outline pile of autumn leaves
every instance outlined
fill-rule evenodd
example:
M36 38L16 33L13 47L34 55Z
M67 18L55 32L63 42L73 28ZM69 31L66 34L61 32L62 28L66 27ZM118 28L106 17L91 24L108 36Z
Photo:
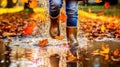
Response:
M9 13L0 15L0 38L13 36L20 35L24 35L22 36L26 35L24 36L29 35L31 35L33 32L35 26L40 22L45 22L46 18L45 20L45 17L42 16L45 16L40 14L42 13L36 14L38 13L24 12L20 12L16 13Z
M8 13L0 15L0 38L4 37L20 35L32 35L33 32L35 27L41 23L43 24L49 22L49 18L48 14L46 10L44 10L42 11L33 13L29 12L22 12L12 13ZM78 21L80 23L78 23L79 28L78 35L86 37L89 39L97 39L95 38L103 39L104 37L111 38L118 38L116 39L120 38L120 25L119 21L120 22L119 18L114 17L98 16L95 14L89 13L79 10L78 13L79 16ZM62 8L61 13L59 18L60 20L60 22L66 22L66 17L64 8ZM40 8L39 10L41 10ZM41 24L40 26L42 26Z
M87 18L82 18L82 21L81 19L80 24L79 28L81 29L79 29L81 32L80 31L81 35L84 35L82 36L86 37L91 40L96 39L96 38L100 40L106 37L107 38L112 38L119 39L120 37L120 24L118 20L109 20L109 18L105 20L107 21L102 21L99 19L95 19L93 20L89 18L85 19Z

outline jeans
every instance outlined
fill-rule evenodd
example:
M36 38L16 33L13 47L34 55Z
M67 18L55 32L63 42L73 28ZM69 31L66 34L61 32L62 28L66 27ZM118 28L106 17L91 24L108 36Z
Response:
M66 8L67 22L67 26L77 26L78 16L78 1L76 0L66 0ZM49 12L51 17L56 17L60 14L60 10L62 6L63 2L63 0L49 0Z

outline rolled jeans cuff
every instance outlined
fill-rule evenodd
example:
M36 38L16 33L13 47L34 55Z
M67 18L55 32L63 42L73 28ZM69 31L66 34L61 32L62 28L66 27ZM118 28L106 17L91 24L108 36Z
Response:
M72 26L76 27L77 25L77 17L73 18L75 17L68 17L67 20L67 26Z

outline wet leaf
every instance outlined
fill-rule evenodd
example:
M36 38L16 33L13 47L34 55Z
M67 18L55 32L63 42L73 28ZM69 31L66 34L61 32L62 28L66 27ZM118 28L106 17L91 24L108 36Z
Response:
M64 36L55 36L55 39L62 40L64 39Z
M95 50L91 53L95 54L93 53L99 53L99 49Z
M2 34L5 38L6 37L16 35L15 33L5 32Z
M67 20L66 15L65 13L61 13L60 18L59 18L62 23L66 22L66 18Z
M120 55L119 54L119 49L118 48L112 53L116 56Z
M44 47L48 45L48 39L44 39L46 40L39 41L38 45L39 43L39 46Z
M28 25L24 30L24 35L31 35L33 32L33 30L35 27L36 26L35 23L32 23L28 24Z
M63 47L64 45L66 48L67 44L68 43L63 43Z
M61 11L60 15L59 20L63 23L67 21L66 19L67 19L65 12L65 9L64 11L65 8L62 8Z

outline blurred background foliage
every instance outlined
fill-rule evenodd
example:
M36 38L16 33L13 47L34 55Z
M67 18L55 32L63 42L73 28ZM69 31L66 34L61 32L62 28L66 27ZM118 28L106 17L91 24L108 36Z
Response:
M82 0L80 1L79 2L79 9L82 10L93 13L97 13L104 12L105 15L119 15L120 13L120 0ZM27 11L32 11L33 13L33 8L38 10L38 8L48 8L48 4L49 0L0 0L0 10L2 11L3 10L3 12L7 10L4 10L3 8L7 9L5 8L9 9L8 8L12 9L13 8L17 10L16 11L22 10ZM106 7L110 7L107 9L105 7L105 3L108 2L110 3L106 5L108 6ZM14 13L15 11L15 10L13 11Z

